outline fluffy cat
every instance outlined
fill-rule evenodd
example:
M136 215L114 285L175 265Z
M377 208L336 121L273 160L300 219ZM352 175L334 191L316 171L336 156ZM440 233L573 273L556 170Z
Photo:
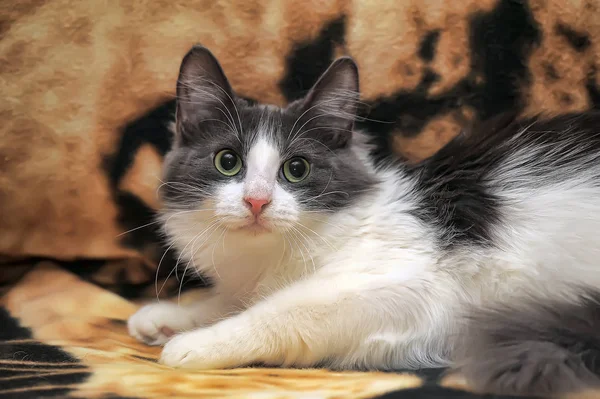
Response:
M600 134L599 113L562 116L548 121L499 119L470 134L461 135L428 160L414 166L395 161L374 165L367 142L354 128L359 92L358 69L350 57L336 60L304 98L284 108L249 104L235 95L216 58L206 49L197 45L185 56L180 70L174 146L165 159L161 217L167 237L189 267L210 277L213 284L204 299L183 307L168 302L143 306L128 322L130 334L149 344L165 344L160 361L168 366L209 369L257 364L304 367L317 365L339 369L392 369L450 366L459 367L478 389L506 393L557 393L598 384L600 345L600 266Z

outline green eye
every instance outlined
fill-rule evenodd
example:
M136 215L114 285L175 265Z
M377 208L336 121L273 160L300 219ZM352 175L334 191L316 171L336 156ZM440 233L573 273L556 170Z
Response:
M283 163L283 175L288 181L293 183L297 183L305 179L308 175L310 171L310 166L308 162L303 158L299 157L295 157Z
M236 153L231 150L226 149L218 152L215 157L214 162L216 169L222 174L226 176L230 177L234 176L240 172L242 166L242 162L240 157Z

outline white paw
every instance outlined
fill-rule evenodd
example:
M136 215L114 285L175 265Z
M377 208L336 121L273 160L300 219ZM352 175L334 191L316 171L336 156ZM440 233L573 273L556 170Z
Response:
M167 342L161 355L160 363L171 367L201 369L219 369L239 367L264 361L264 349L271 345L263 343L263 338L251 326L246 323L243 317L225 320L213 326L179 334Z
M219 338L214 330L210 328L206 328L177 335L167 342L161 354L160 363L168 366L182 368L209 369L215 369L233 367L231 356L233 351L226 348L231 344Z
M195 327L193 318L187 309L172 303L159 303L144 306L128 319L128 330L130 335L143 342L150 345L161 345L168 341L174 334L182 331L189 330Z

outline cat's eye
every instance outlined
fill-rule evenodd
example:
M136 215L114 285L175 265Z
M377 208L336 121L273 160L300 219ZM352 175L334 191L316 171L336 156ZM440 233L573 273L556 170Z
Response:
M299 157L295 157L290 159L284 163L282 168L283 174L286 180L293 183L297 183L305 179L308 175L310 171L310 166L308 162L303 158Z
M222 174L229 177L237 175L240 171L242 167L242 160L234 151L227 149L218 152L214 159L214 163L217 170Z

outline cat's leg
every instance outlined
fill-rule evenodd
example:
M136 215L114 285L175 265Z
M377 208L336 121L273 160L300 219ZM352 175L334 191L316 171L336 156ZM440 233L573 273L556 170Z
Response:
M204 297L191 303L183 305L167 301L146 305L141 308L128 319L128 330L130 335L143 342L150 345L161 345L168 341L174 334L204 326L207 326L226 315L231 309L231 304L220 295L215 294L207 290Z
M272 365L314 366L325 361L334 367L347 368L363 367L378 368L411 367L439 365L444 363L444 339L449 333L449 315L444 313L452 307L450 295L443 297L453 289L449 286L437 293L428 281L415 280L402 283L394 282L394 276L369 274L359 275L346 274L326 277L316 275L306 280L293 284L231 318L219 322L209 327L177 335L165 345L160 361L168 366L194 368L227 368L256 363Z

